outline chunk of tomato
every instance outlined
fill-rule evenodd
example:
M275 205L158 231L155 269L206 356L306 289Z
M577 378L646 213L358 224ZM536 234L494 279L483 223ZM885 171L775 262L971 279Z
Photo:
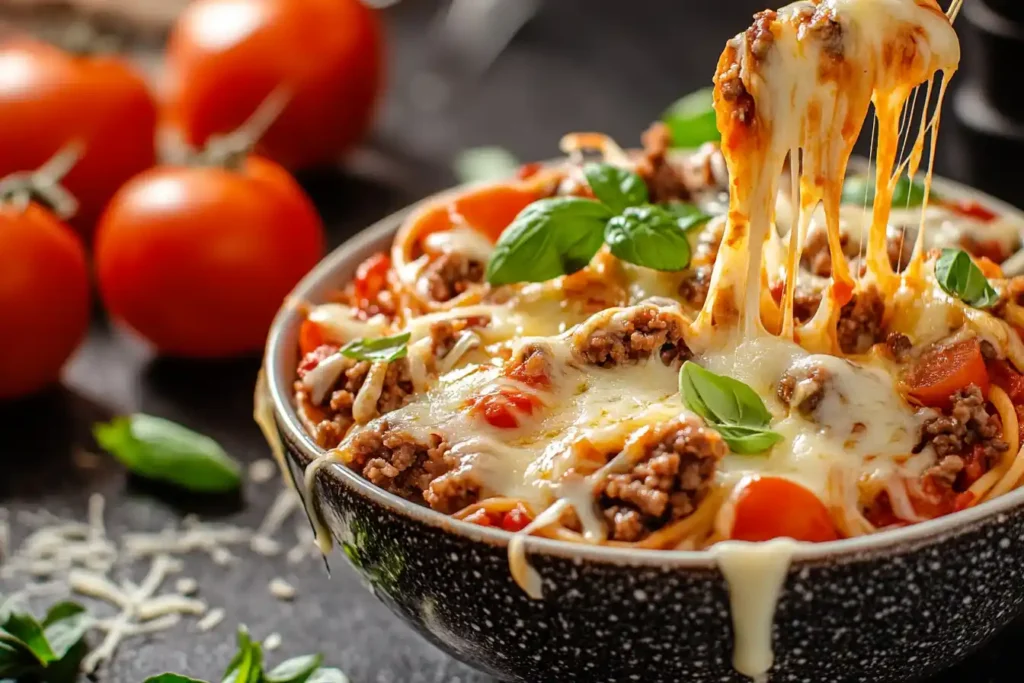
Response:
M752 477L740 484L733 497L734 519L730 539L757 542L786 537L805 542L824 542L836 540L839 536L826 507L811 491L800 485L780 477Z
M926 352L911 366L904 380L908 396L922 405L937 408L944 408L949 406L954 393L973 384L979 387L986 399L990 386L990 379L980 347L980 343L975 339L970 339Z
M517 506L508 512L504 513L501 524L502 529L511 532L517 532L529 525L532 519L529 513L522 504L517 504Z
M496 392L485 394L470 400L472 412L483 417L492 426L503 429L514 429L519 427L519 420L517 415L532 415L534 410L539 404L539 400L534 397L512 388L503 388Z
M372 302L376 300L381 292L387 285L387 274L391 265L390 259L386 253L381 252L366 259L358 266L353 283L355 295L358 299L357 303L361 305L365 302Z

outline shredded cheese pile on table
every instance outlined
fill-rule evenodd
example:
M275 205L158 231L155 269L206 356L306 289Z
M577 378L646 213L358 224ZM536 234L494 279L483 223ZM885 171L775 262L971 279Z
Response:
M104 520L105 497L96 493L89 498L87 522L63 519L47 511L18 512L17 525L33 529L16 547L12 544L10 514L0 507L0 593L7 593L7 599L22 604L39 595L54 599L75 595L116 608L115 616L97 619L95 628L104 634L102 639L86 656L82 664L83 672L90 673L111 660L123 640L173 628L185 617L197 617L195 628L201 632L212 630L225 619L225 610L195 597L202 589L193 577L172 577L185 566L178 556L205 552L217 566L229 566L246 549L264 557L280 556L286 547L278 537L287 522L294 517L295 529L291 547L284 554L290 565L318 555L306 517L294 513L302 508L294 491L283 487L257 529L227 524L203 522L194 516L156 532L128 532L115 539L108 536ZM295 599L295 589L282 579L275 579L267 590L281 601ZM141 563L149 563L138 585L132 579ZM259 472L253 479L257 484L267 480Z

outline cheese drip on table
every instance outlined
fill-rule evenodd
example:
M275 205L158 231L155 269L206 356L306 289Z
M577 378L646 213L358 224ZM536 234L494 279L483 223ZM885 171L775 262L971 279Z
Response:
M778 335L784 347L770 350L768 358L784 358L784 366L801 355L785 345L795 343L808 352L829 355L818 358L853 392L875 391L847 409L868 408L878 417L898 398L883 374L831 357L840 353L836 330L841 307L869 285L891 296L902 284L888 262L886 233L895 181L904 168L913 174L919 170L928 123L934 140L939 118L923 122L905 165L897 162L901 115L913 90L926 81L930 97L934 75L942 73L938 107L961 53L950 22L934 0L826 0L822 2L798 2L778 10L759 13L752 28L729 42L720 59L715 79L715 105L723 152L730 174L730 205L723 243L713 269L709 297L690 330L689 342L721 368L757 367L757 358L740 358ZM715 553L733 597L734 667L745 675L762 679L771 667L771 611L784 582L792 545L750 546L736 543ZM840 238L840 203L849 157L873 102L877 118L876 191L866 243L866 276L856 280L843 253ZM815 317L798 328L792 311L801 250L812 216L820 205L823 209L833 271ZM828 440L800 449L801 430L790 436L783 422L772 425L783 433L801 479L820 491L823 470L815 460L831 450ZM788 159L794 219L785 244L775 229L775 205ZM866 436L872 450L885 452L887 432L901 432L899 411L874 425ZM780 306L768 293L766 263L784 264L785 288ZM827 420L843 421L843 407L824 405ZM918 244L909 273L920 277L922 250ZM752 607L744 596L774 596ZM770 564L773 571L747 571ZM926 227L922 219L919 242ZM930 162L926 186L931 182Z

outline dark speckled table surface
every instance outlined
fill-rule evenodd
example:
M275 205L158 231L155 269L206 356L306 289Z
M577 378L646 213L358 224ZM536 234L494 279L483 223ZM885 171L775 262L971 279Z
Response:
M423 66L429 63L427 27L436 4L406 2L386 11L391 51L390 91L372 141L339 170L301 179L322 210L335 245L382 216L451 183L450 160L461 147L499 143L525 159L552 156L560 135L567 130L604 130L628 145L637 142L640 130L676 97L708 82L721 44L745 24L760 0L623 2L588 0L549 0L481 78L455 83L445 100L425 102ZM250 415L257 358L221 363L200 363L153 359L143 346L97 318L89 338L68 369L64 386L36 399L0 407L0 506L8 509L15 543L25 535L24 513L44 508L63 516L83 518L89 493L102 492L108 501L107 524L111 536L138 529L156 530L192 511L215 521L257 526L278 491L279 481L247 484L241 500L213 501L180 496L127 479L117 465L95 455L89 426L114 414L137 410L169 417L213 436L244 462L265 458L268 452ZM199 579L201 597L227 611L227 619L210 633L200 634L191 618L169 631L127 642L97 680L114 683L134 683L169 669L209 678L218 676L233 652L233 626L244 622L258 638L279 632L283 643L271 659L313 651L324 652L328 663L343 668L355 683L478 683L489 680L424 643L365 591L340 556L332 557L330 578L318 558L291 565L282 557L266 559L241 550L239 560L225 567L200 554L188 556L182 575ZM987 683L1024 680L1018 648L1024 646L1024 620L1019 622L961 666L935 679L933 683ZM273 577L284 577L299 590L292 603L273 599L266 588ZM941 160L944 172L957 177L955 129ZM0 591L16 590L17 583L0 581ZM294 534L295 519L281 533Z

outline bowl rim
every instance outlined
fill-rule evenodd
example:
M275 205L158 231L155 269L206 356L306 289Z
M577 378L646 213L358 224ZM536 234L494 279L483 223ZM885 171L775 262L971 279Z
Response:
M296 302L309 300L309 295L323 289L334 279L337 271L354 267L364 255L382 244L386 245L405 219L419 209L445 196L461 192L475 184L465 184L433 194L370 225L342 243L317 264L295 287L277 314L271 326L265 350L264 366L275 419L282 437L305 459L302 466L325 453L304 430L292 400L294 369L287 361L295 351L288 344L288 332L302 321L301 311ZM1024 505L1024 487L1020 487L997 498L946 516L868 535L822 543L800 543L793 554L792 563L848 561L894 549L905 551L939 542L1001 517ZM585 544L531 536L526 539L526 550L532 554L551 555L579 561L586 560L641 566L713 569L718 564L712 550L665 550L626 548ZM373 502L413 520L475 541L505 547L514 533L465 522L400 497L374 485L340 463L334 462L323 468L323 472ZM1011 215L1024 222L1024 212L1005 202L961 183L936 176L933 187L949 196L974 199L1004 215ZM853 159L850 166L865 164L863 160Z

